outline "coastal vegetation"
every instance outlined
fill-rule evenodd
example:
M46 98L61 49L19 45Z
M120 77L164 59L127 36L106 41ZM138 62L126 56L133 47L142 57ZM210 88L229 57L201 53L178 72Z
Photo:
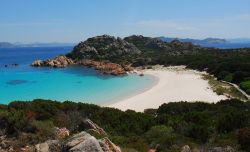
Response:
M190 103L186 102L170 103L161 105L158 109L147 109L144 113L140 113L130 110L124 112L117 109L102 107L96 105L81 103L76 103L67 101L62 103L54 101L37 99L31 102L26 102L16 101L9 104L0 106L0 130L1 136L5 134L10 141L9 144L15 148L18 148L43 142L53 137L53 127L60 127L58 128L66 127L72 133L76 133L86 129L83 124L84 119L88 118L103 128L107 133L108 138L121 147L125 151L146 151L151 148L160 151L179 151L184 145L188 145L193 149L200 149L204 150L211 149L218 146L223 147L229 146L238 151L249 151L250 123L250 103L234 99L225 100L214 104L200 102Z
M219 95L225 95L229 97L230 98L236 98L241 100L244 101L248 100L246 96L244 95L238 90L233 86L227 83L225 82L227 81L220 81L216 79L216 78L211 75L205 74L203 74L203 79L208 80L208 82L212 89L214 91Z

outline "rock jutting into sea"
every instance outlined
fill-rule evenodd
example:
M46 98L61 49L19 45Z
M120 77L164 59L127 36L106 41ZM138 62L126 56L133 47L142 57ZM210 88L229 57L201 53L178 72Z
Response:
M37 67L46 67L44 66L51 67L62 68L70 65L74 65L75 63L72 59L65 57L67 56L61 55L53 59L43 60L35 60L32 64L32 66Z
M114 63L107 61L97 61L85 59L77 61L75 61L65 56L61 55L53 59L44 60L35 60L32 64L32 66L37 67L48 67L63 68L72 65L81 65L89 67L94 68L104 74L117 75L124 75L128 72L130 72L134 70L135 69L128 65L122 65Z
M112 63L108 61L99 61L87 60L83 60L78 62L79 65L83 65L85 66L92 67L104 74L119 75L124 75L128 72L130 72L134 70L134 68L128 65L122 65L114 63Z

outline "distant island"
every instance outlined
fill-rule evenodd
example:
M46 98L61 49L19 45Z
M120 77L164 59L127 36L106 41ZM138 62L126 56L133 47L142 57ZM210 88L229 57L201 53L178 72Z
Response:
M14 47L14 45L8 42L0 42L0 48L7 48Z
M187 38L169 37L162 36L160 37L154 37L161 40L165 42L170 42L174 40L178 40L181 42L190 42L196 45L201 45L199 46L206 47L223 48L238 48L245 47L243 48L249 47L250 49L250 39L246 38L225 39L219 38L211 38L199 39ZM52 47L69 46L73 46L76 44L74 43L66 43L56 42L44 43L40 42L28 43L22 43L18 42L16 43L4 42L0 42L0 48L5 48L24 47Z
M157 37L160 39L166 42L170 42L174 40L178 40L182 42L190 42L194 44L199 45L203 47L210 47L226 49L231 48L250 48L250 39L245 38L231 39L212 38L199 39L185 38L177 38L167 37L161 36L163 37Z
M230 43L230 41L225 39L213 38L200 39L196 39L186 38L187 39L179 38L174 38L164 37L160 37L158 38L166 42L170 42L174 40L178 40L182 42L190 42L197 45L206 46L212 46L218 44L223 44Z
M4 42L0 42L0 48L11 48L26 47L53 47L68 46L73 46L76 44L72 43L61 43L57 42L45 43L35 42L37 43L14 43Z

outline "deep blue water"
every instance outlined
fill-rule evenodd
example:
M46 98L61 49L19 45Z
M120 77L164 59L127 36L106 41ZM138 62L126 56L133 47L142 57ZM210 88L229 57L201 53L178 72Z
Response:
M103 75L92 69L79 66L74 66L61 69L49 68L39 68L31 67L30 64L37 59L45 59L52 58L60 54L65 54L71 51L72 47L45 47L41 48L0 48L0 103L5 104L17 100L27 101L39 98L63 101L67 100L79 102L85 102L98 104L102 104L115 101L143 90L151 86L155 82L155 78L147 75L142 77L134 74L118 77ZM18 64L18 66L14 66L11 64Z
M205 45L202 46L206 47L213 47L222 49L226 49L241 48L250 48L250 43L223 43L225 44L221 43L223 44L217 44Z

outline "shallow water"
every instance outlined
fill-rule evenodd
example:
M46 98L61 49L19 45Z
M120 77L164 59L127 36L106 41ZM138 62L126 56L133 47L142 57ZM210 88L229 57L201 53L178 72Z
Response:
M64 54L70 51L73 47L60 47L56 48L22 48L0 49L0 103L5 104L17 100L27 101L39 98L63 101L67 100L81 102L85 102L99 104L103 104L120 99L140 91L152 85L156 80L151 76L146 75L142 77L134 74L131 74L127 76L120 76L118 77L103 75L92 69L79 66L74 66L62 69L48 68L35 68L30 66L31 62L36 59L48 59L60 54ZM19 65L17 66L13 66L14 63Z

